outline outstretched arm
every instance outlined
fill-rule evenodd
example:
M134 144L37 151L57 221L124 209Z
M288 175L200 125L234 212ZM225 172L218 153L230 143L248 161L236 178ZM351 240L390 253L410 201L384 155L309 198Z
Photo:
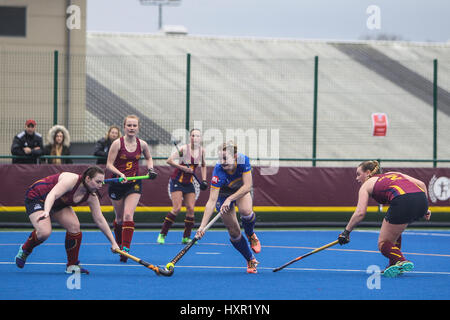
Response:
M341 245L348 243L350 240L349 235L352 230L364 219L367 209L370 194L369 193L367 181L360 189L358 195L358 203L356 209L346 227L344 231L339 235L338 240Z
M114 236L113 236L109 226L101 211L101 209L99 201L97 195L90 195L87 201L88 205L90 208L93 219L96 224L109 241L110 241L111 245L111 251L115 253L115 249L120 249L115 240Z
M206 205L205 208L202 219L201 224L196 234L196 237L200 239L204 236L204 232L203 229L205 228L209 221L214 211L215 207L219 194L220 188L211 187L210 191L210 195Z
M366 188L364 186L360 188L358 196L358 203L356 209L347 225L345 229L349 231L350 232L363 220L366 214L369 198L369 194Z

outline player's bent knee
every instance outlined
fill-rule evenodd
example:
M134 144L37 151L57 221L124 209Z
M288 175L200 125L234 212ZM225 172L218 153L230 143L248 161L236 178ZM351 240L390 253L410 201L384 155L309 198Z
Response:
M253 210L244 210L240 208L239 207L239 212L241 216L248 216L252 214L253 212Z
M124 221L133 221L134 213L135 212L130 212L132 213L124 213L123 220Z
M241 232L240 228L229 228L229 230L228 231L231 239L238 239L240 237L241 233Z
M52 230L50 229L38 229L36 232L37 239L41 240L39 241L44 241L48 239L51 234Z
M379 251L381 251L383 246L385 242L386 241L379 241L378 243L378 247Z
M73 225L67 228L66 231L73 234L79 233L81 230L79 222L78 224Z

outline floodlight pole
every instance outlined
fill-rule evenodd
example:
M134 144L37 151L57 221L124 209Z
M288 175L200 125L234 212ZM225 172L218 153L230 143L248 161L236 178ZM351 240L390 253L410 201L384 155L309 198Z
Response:
M170 6L176 6L180 5L181 0L139 0L142 6L143 5L157 5L158 7L158 26L159 30L161 30L163 26L163 16L162 18L163 12L163 6L167 5Z

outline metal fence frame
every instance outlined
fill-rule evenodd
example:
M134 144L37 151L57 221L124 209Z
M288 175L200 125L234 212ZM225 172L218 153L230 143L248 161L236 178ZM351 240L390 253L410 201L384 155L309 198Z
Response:
M317 158L317 117L319 108L318 103L319 73L319 57L315 55L314 62L314 76L313 107L313 118L312 151L311 158L291 158L269 159L255 159L258 160L276 160L284 162L289 161L310 162L314 168L318 162L324 161L331 162L361 161L365 159ZM438 146L437 142L438 136L437 124L438 120L438 60L434 58L433 63L433 151L430 159L378 159L379 161L390 162L432 163L435 169L438 163L449 163L450 159L437 159ZM55 49L53 56L54 61L53 78L53 125L58 124L58 71L59 52ZM191 53L186 53L186 91L185 128L188 132L190 128L190 98L191 92L190 88L191 80ZM98 157L86 155L75 155L71 156L41 156L42 159L60 158L81 159L87 160L91 159L96 160ZM17 156L0 155L0 159L21 158ZM166 159L163 157L155 157L154 160L161 160Z

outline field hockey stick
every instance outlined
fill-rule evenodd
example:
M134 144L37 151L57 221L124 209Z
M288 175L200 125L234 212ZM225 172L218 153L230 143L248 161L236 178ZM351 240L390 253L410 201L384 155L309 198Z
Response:
M173 143L176 148L180 158L182 157L182 153L178 146L177 141L173 140L172 141ZM194 171L192 174L196 181L200 184L201 184L201 182L195 174ZM187 163L185 164L187 168L191 168L190 167Z
M170 262L166 265L166 269L168 269L173 268L176 263L184 256L195 243L200 239L197 236L192 239L192 241L187 244ZM205 232L216 222L221 215L221 212L219 212L205 227L203 230Z
M123 181L125 179L122 177L118 178L116 178L104 179L103 184L112 183L118 183ZM146 176L139 176L131 177L127 177L127 180L130 182L136 180L138 180L149 179L149 175L144 175Z
M115 252L120 254L144 266L155 272L157 275L170 276L174 273L174 269L172 268L167 269L161 267L155 266L145 261L130 254L119 249L115 249Z
M273 272L276 272L284 268L293 263L302 259L315 253L319 252L337 244L338 242L338 240L336 240L332 242L319 248L315 249L312 251L306 254L296 258L292 260L277 268L273 269Z

